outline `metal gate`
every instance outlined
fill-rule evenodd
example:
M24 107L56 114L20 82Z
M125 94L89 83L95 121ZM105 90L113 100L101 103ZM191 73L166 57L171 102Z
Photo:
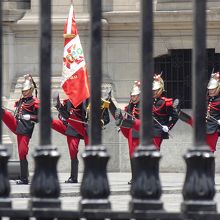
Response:
M40 131L40 143L34 154L36 167L31 186L31 196L28 210L12 209L12 200L10 196L10 187L7 175L7 162L9 157L6 149L2 144L2 130L0 130L0 216L15 219L27 219L31 218L44 219L167 219L220 219L220 215L217 212L216 204L213 200L215 193L213 166L214 166L214 156L205 144L205 118L206 106L205 102L206 88L205 80L206 76L206 0L194 0L194 35L193 40L194 44L192 61L193 65L193 74L192 78L193 86L193 115L195 122L193 133L194 139L193 144L185 155L187 170L183 190L183 199L180 212L174 213L166 212L160 199L162 193L159 175L159 167L160 153L152 145L152 112L152 82L154 70L153 53L153 13L152 0L141 0L141 60L142 104L141 118L143 122L141 126L140 137L140 145L133 156L136 166L136 173L131 189L131 200L129 204L129 210L124 212L111 211L110 190L107 178L106 168L109 157L105 147L101 144L101 128L98 120L101 114L100 110L102 70L101 4L102 0L90 0L90 49L93 53L90 57L91 69L91 118L89 134L90 138L90 145L83 154L85 169L80 190L81 194L80 209L76 211L61 209L60 194L60 186L58 180L56 167L59 156L57 149L51 145L50 110L50 87L51 69L51 0L41 0L40 45L40 86L41 90ZM0 85L2 85L2 53L0 53L0 77ZM2 42L2 25L0 31L0 41ZM0 51L2 51L2 44L0 42ZM1 86L0 97L2 97L2 88ZM3 102L0 98L0 108ZM202 82L197 85L197 81Z

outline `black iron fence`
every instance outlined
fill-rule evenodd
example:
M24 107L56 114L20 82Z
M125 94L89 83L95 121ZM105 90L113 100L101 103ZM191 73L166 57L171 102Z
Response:
M106 172L106 168L109 157L105 147L101 142L101 127L98 121L101 115L100 109L102 72L102 67L101 4L102 0L90 0L90 6L91 24L90 28L91 70L91 118L89 134L90 138L90 146L84 151L83 156L85 168L80 189L81 193L80 208L76 211L61 210L60 187L57 176L56 166L60 155L55 147L51 146L50 109L50 101L51 59L51 0L41 0L40 63L40 82L41 94L40 123L40 143L34 154L35 160L35 170L31 185L29 205L28 209L20 210L12 207L12 200L10 196L10 186L7 176L7 163L9 156L7 150L2 144L2 130L0 129L0 217L7 217L14 219L28 219L32 217L39 219L78 219L82 218L89 219L220 219L220 215L217 212L216 203L212 200L215 194L214 177L214 155L209 150L205 143L205 114L206 108L205 103L206 83L205 63L206 51L206 0L194 0L194 35L193 40L194 44L193 53L193 115L195 122L193 133L194 141L185 155L185 159L187 167L186 176L183 188L183 199L180 211L175 213L166 212L163 207L163 203L160 199L162 193L159 172L160 153L152 145L152 135L151 131L152 123L152 82L154 70L153 55L153 15L152 0L141 0L141 68L142 96L141 106L143 110L141 114L142 123L141 128L140 145L136 151L133 158L136 170L131 189L131 200L129 204L129 210L121 212L111 211L111 201L109 200L110 190ZM2 85L2 53L0 53L0 85ZM2 24L0 25L0 41L2 42ZM0 97L2 96L2 87L0 87ZM2 51L2 44L0 42L0 51ZM0 98L0 107L3 103ZM198 81L202 83L194 83Z

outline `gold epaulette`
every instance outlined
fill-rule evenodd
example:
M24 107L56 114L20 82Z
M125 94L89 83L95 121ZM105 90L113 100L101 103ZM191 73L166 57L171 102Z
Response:
M106 100L102 99L101 100L101 108L104 109L104 108L108 109L109 108L110 102Z
M104 108L108 109L110 104L110 102L106 100L102 99L101 100L101 109L105 109ZM91 106L90 104L88 105L86 110L89 111Z

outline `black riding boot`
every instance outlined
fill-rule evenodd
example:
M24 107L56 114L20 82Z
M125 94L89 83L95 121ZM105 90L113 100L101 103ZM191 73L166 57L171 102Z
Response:
M20 185L24 185L22 184L27 185L28 183L28 163L27 159L24 159L20 161L20 180L18 180L17 179L16 184Z
M71 173L69 179L64 182L66 183L78 183L78 164L79 162L77 158L72 160L71 161Z
M215 157L212 165L214 166L211 167L211 171L213 176L214 183L215 185Z
M131 158L130 160L131 170L131 180L127 183L130 185L131 185L133 180L135 171L134 162Z

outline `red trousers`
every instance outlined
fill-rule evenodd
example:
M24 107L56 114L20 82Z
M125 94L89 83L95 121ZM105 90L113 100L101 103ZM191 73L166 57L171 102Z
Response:
M133 138L132 135L132 129L125 128L121 127L121 129L120 129L124 136L127 137L128 141L129 151L129 155L131 159L133 155L136 148L139 144L140 143L139 138ZM160 150L160 147L163 139L160 137L154 137L153 140L153 145L155 145L157 150Z
M153 137L153 138L152 142L153 140L153 145L155 145L158 151L159 149L160 151L161 144L163 140L161 137ZM135 130L139 131L140 129L140 120L136 119L134 124L133 127Z
M79 119L73 115L71 115L69 119L66 121L82 136L83 136L85 144L86 145L90 144L89 143L89 139L88 135L86 131L86 128L83 123L77 122L77 120L80 121L80 119Z
M29 137L24 135L18 134L16 132L17 125L17 121L15 117L9 112L5 110L4 109L3 117L2 115L2 120L9 129L15 134L16 134L17 138L18 150L19 155L19 159L21 160L25 159L28 153L29 148L28 147L30 139Z
M75 159L77 158L78 148L79 146L80 138L71 136L65 134L66 128L66 127L61 120L57 120L53 119L52 122L51 126L52 128L53 129L62 134L66 136L67 140L68 147L71 160ZM85 144L86 146L86 141Z
M206 137L206 142L208 146L209 146L211 151L214 152L216 151L216 147L218 139L218 132L216 132L212 134L207 134Z

